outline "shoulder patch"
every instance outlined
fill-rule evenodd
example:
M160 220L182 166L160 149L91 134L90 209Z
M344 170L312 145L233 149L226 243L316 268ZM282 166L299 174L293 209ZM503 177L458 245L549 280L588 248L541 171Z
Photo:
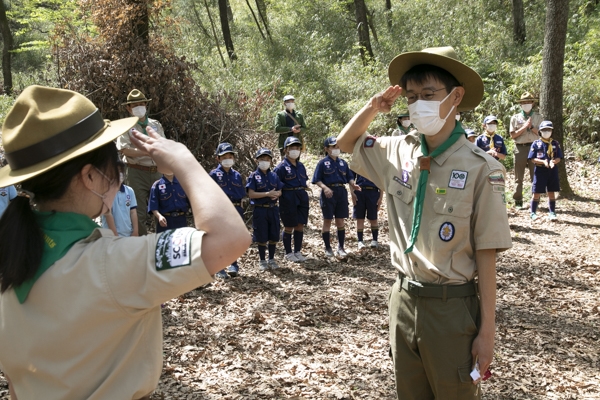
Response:
M156 244L155 257L155 266L157 271L162 271L190 265L191 263L191 239L192 235L196 230L193 228L179 228L181 229L169 230L161 233Z
M505 180L504 175L502 172L498 171L494 171L488 175L488 182L492 185L496 185L505 186Z
M364 142L364 145L363 143L364 148L370 148L374 147L375 143L377 138L373 136L367 136L367 137Z

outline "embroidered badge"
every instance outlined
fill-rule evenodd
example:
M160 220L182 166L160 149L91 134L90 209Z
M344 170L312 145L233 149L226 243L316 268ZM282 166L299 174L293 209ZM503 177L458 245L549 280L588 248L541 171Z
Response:
M161 233L156 245L155 258L155 265L157 271L167 270L184 266L190 265L191 261L191 238L196 229L191 228L181 228L174 230L168 230Z
M131 201L126 201L125 205L126 203L126 207L129 207L131 203L129 202Z
M223 173L219 171L217 171L216 173L216 177L217 175L220 179L223 175Z
M446 189L440 188L436 188L436 194L443 195L447 194L446 193Z
M447 242L451 240L454 236L455 232L455 228L453 224L449 222L444 222L441 226L439 230L439 236L441 240Z
M1 191L0 194L0 195L4 197L8 195L7 194L5 191Z
M466 184L468 174L466 171L454 170L453 169L450 176L450 180L448 186L450 188L460 189L464 189Z
M289 172L291 172L291 167L287 166L284 168Z
M540 159L544 158L544 154L543 152L539 152L538 151L537 156L536 158Z
M324 161L324 165L328 167L330 166L330 162L328 161Z
M504 192L500 194L502 195L501 196L503 204L506 204L506 196Z
M395 181L401 185L408 188L408 189L412 189L412 187L411 185L407 183L402 181L400 177L394 176L394 181Z
M413 169L414 168L414 164L412 161L406 160L403 164L403 169L410 173Z
M166 185L164 184L159 184L159 189L164 189L162 190L166 189Z
M365 141L364 143L364 147L367 148L372 148L374 145L376 141L376 138L371 136L368 136Z
M494 172L489 175L488 176L488 182L493 185L498 185L505 186L505 181L504 176L502 173L498 172Z
M340 166L343 166L344 165L343 160L340 160L339 163Z
M255 178L257 182L261 182L262 179L260 175L258 173L257 175L256 173Z
M402 170L402 182L406 183L407 181L408 183L409 177L409 172L405 170Z
M505 186L503 185L494 185L493 188L493 192L498 193L505 193Z

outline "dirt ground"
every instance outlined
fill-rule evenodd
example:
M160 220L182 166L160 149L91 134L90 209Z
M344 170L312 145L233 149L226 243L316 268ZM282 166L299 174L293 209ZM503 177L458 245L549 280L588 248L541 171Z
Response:
M164 309L164 370L153 399L395 399L392 365L388 353L387 297L396 276L389 263L387 215L384 206L380 212L380 249L356 252L355 223L347 221L347 250L353 252L346 261L324 259L320 236L321 219L316 188L311 205L311 214L305 237L305 253L311 259L302 265L284 262L281 244L276 257L282 268L274 272L258 273L257 250L252 247L240 261L242 276L195 290L167 303ZM558 222L546 221L546 197L542 198L539 214L543 217L533 224L527 210L508 209L514 247L498 256L497 328L495 356L492 366L493 377L481 385L485 399L600 399L600 299L600 171L598 166L571 161L568 166L571 184L579 196L569 200L559 199L557 207ZM0 398L7 398L5 381L0 380ZM370 241L370 230L365 229L365 239ZM509 175L508 189L514 187Z

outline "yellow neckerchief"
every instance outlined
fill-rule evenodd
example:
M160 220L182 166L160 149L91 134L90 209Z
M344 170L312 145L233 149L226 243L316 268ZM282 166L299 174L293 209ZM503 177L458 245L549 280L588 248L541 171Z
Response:
M496 149L495 148L495 144L494 146L493 138L495 135L495 133L490 133L492 134L488 135L488 131L485 131L484 134L488 140L488 145L490 150Z
M547 139L541 138L542 142L546 143L548 146L547 155L548 155L550 160L552 160L554 159L554 155L552 143L552 138Z

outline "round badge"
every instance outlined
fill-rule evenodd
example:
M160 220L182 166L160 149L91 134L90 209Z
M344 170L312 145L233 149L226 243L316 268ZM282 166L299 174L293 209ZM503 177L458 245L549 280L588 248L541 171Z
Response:
M454 236L455 234L455 228L453 224L449 222L444 222L441 226L439 230L439 235L440 239L446 242L450 241Z
M374 144L374 139L370 138L366 140L364 144L365 147L372 147Z
M402 182L407 183L409 179L409 175L408 171L404 170L402 170Z

